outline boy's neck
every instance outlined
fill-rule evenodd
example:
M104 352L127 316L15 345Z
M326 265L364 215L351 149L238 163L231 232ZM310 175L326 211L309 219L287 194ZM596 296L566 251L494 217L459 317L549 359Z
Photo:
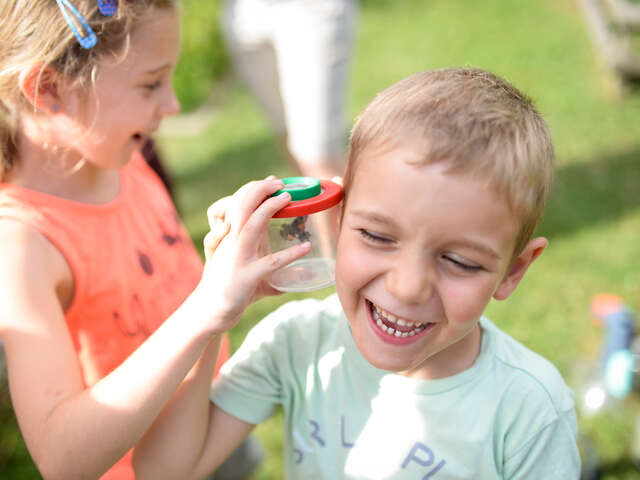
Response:
M415 371L411 371L400 373L403 375L412 378L422 380L435 380L450 377L469 369L474 365L480 354L482 339L482 328L478 322L462 339L428 359L420 368Z

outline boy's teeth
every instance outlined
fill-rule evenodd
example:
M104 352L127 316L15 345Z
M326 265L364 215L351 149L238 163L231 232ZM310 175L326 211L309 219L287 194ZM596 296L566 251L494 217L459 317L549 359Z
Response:
M372 307L374 317L376 320L381 317L390 322L404 327L411 326L415 327L415 328L423 326L423 323L414 323L398 318L392 314L385 311L381 309L372 303Z
M423 323L412 323L396 317L393 315L381 309L372 303L372 311L375 322L383 331L392 336L404 338L416 335L416 334L421 332L425 327ZM405 329L408 327L413 327L413 329L409 331L401 331L401 329L395 328L387 324L394 324Z

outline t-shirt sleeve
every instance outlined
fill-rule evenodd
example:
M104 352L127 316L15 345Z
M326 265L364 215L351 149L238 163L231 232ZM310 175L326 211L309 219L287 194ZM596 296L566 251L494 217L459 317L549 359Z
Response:
M257 424L267 419L273 412L276 407L291 401L293 397L299 398L304 394L300 389L306 378L307 366L315 362L318 343L323 337L322 318L334 318L340 310L337 296L333 295L322 301L307 299L288 302L266 317L251 330L242 345L222 367L218 379L213 383L210 396L211 401L228 413L246 422ZM335 328L330 328L329 332L334 332Z
M504 478L511 480L535 480L539 479L552 480L579 480L581 470L580 459L577 443L577 422L575 410L572 408L567 410L559 412L557 418L538 432L533 434L528 441L506 459L504 470L505 474Z
M280 318L277 310L258 324L250 331L242 345L222 367L219 376L213 384L210 393L210 400L228 413L244 421L255 424L261 423L269 417L277 406L282 402L282 385L277 356L285 346L283 340L283 335L279 332Z
M212 385L210 400L226 412L246 422L256 424L263 422L281 405L287 408L297 401L304 402L305 390L309 365L315 365L322 343L328 341L331 346L336 332L336 320L342 312L337 296L333 294L322 300L311 298L287 302L253 327L240 347L221 368L220 375Z

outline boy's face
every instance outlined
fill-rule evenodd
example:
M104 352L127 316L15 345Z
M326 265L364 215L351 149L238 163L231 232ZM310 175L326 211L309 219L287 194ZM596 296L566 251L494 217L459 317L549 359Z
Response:
M512 271L509 267L519 226L504 200L479 180L445 173L443 165L411 165L407 161L417 161L417 153L408 148L400 148L390 151L364 152L348 195L337 246L336 279L337 291L349 321L356 344L365 358L377 368L419 378L439 378L461 372L472 365L479 351L481 335L478 320L492 296L505 299L515 287L526 269L546 243L529 259L516 259Z

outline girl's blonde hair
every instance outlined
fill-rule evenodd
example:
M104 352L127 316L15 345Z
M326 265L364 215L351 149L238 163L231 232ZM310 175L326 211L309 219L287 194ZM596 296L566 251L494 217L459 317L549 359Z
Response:
M80 86L86 85L95 79L99 59L106 55L121 54L128 46L131 32L151 7L175 9L178 0L119 0L116 15L106 16L99 13L97 0L70 0L94 31L98 40L98 44L89 50L81 47L62 14L56 0L0 0L0 181L13 168L18 158L18 148L16 139L20 111L28 105L19 88L19 79L22 71L40 64L42 71L49 66L63 76L73 80Z
M422 151L422 164L441 162L446 164L450 173L467 175L486 180L495 191L504 196L520 226L514 253L514 259L529 241L540 220L553 182L554 152L548 128L529 98L509 83L495 75L479 69L469 68L452 68L427 71L413 75L393 85L375 97L358 118L351 133L349 157L344 179L345 203L359 163L372 149L392 149L402 145Z

